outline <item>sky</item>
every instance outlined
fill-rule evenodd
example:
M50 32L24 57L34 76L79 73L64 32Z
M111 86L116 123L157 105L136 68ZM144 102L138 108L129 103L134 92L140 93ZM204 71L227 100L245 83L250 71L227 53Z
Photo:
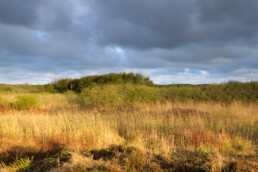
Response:
M211 83L219 83L234 80L245 82L258 79L258 0L252 0L116 0L11 0L0 0L0 83L13 84L45 84L60 78L79 78L83 76L110 73L132 72L139 73L149 77L157 84L186 83L194 84Z

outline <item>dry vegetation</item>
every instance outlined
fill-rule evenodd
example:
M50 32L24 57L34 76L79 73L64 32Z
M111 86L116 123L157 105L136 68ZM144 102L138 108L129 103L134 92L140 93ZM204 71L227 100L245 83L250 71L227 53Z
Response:
M0 171L254 171L258 170L257 156L258 130L258 108L257 103L245 103L238 101L227 104L199 101L173 102L169 101L155 102L142 101L128 102L128 108L113 99L104 99L114 94L101 97L104 101L93 105L89 103L90 99L74 93L70 92L63 94L35 93L31 94L11 93L3 93L0 99ZM99 90L90 93L98 97Z

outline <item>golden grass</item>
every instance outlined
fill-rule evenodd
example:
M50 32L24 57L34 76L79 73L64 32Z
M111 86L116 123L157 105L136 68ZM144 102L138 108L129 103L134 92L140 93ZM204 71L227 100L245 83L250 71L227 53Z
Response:
M39 104L42 111L32 110L18 111L10 109L0 114L0 155L14 148L21 147L30 147L35 152L41 151L46 152L54 147L48 146L55 143L69 150L77 151L77 154L73 152L71 161L60 169L67 167L71 168L72 164L99 164L119 169L119 165L115 163L107 165L108 162L101 161L96 162L87 157L85 157L79 152L103 149L107 148L112 145L119 145L132 146L144 152L162 156L169 158L175 153L183 157L185 150L202 154L207 154L209 161L203 165L202 169L210 169L213 171L220 171L223 167L226 158L233 155L250 156L258 157L256 150L258 135L258 108L256 104L252 104L246 105L239 102L235 102L230 105L226 106L216 103L198 102L200 103L164 103L147 105L141 104L136 110L128 111L114 111L93 109L89 110L81 109L77 104L72 101L77 95L47 94L34 94ZM2 95L4 101L11 103L14 99L15 95ZM183 151L180 155L179 151Z

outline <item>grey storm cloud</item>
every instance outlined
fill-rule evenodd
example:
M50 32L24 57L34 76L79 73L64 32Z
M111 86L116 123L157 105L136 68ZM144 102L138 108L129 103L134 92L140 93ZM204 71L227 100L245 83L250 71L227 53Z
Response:
M24 1L16 0L9 1L7 0L1 0L0 3L0 22L4 24L28 26L33 24L37 18L37 1L23 0Z
M73 76L77 73L83 74L132 71L141 72L153 78L166 76L176 77L173 81L180 82L184 76L190 77L199 74L205 76L199 83L212 82L212 77L219 78L223 81L228 79L247 80L258 80L258 9L258 0L236 0L232 1L218 0L214 1L210 0L162 0L158 1L152 0L89 0L85 1L79 0L11 0L0 0L0 82L11 82L15 80L30 82L29 77L34 76L33 83L40 82L40 77L68 77ZM22 70L26 75L20 75L13 77ZM164 82L160 78L157 82Z

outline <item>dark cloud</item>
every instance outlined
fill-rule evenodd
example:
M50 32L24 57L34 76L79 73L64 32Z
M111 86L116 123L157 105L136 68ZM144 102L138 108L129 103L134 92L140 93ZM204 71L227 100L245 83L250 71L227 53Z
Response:
M154 0L109 0L91 0L87 1L75 0L36 0L32 1L26 0L22 1L16 0L0 0L0 78L0 82L29 81L30 76L33 83L42 81L42 77L50 76L48 81L54 77L79 76L83 74L130 71L143 73L153 78L158 82L177 82L170 77L177 78L178 82L185 81L196 83L200 82L224 81L228 79L237 79L242 80L257 79L258 58L258 0L238 0L232 1L218 0L214 1L192 0L162 0L158 2ZM18 75L19 71L23 71L26 75ZM6 71L12 71L7 76Z
M100 35L99 39L101 43L110 44L110 43L137 48L153 48L157 47L164 48L171 48L182 45L199 42L200 43L221 44L230 43L233 41L244 39L250 39L253 35L257 34L257 30L258 20L255 19L258 15L257 9L258 2L254 0L249 0L245 1L239 0L233 2L220 0L218 1L205 1L199 0L195 1L181 0L176 0L172 1L168 0L162 0L158 3L154 1L145 0L141 1L133 0L132 1L116 0L109 2L103 0L101 1L93 1L93 7L97 12L98 19L95 27L99 30Z
M10 0L12 1L4 0L0 0L0 22L3 23L15 25L19 25L26 26L31 25L34 23L38 16L37 12L38 2L40 1L36 0L32 0L34 1L28 0Z
M207 30L205 36L208 38L213 38L210 40L215 41L213 40L219 41L219 43L226 41L232 43L232 41L249 41L253 36L257 35L257 31L258 23L257 19L258 13L257 9L258 5L258 2L254 0L248 0L244 1L240 0L232 1L225 1L221 0L215 1L204 1L198 0L197 6L199 11L198 16L199 21L203 26Z
M163 0L158 3L155 1L141 0L143 1L131 0L133 1L115 0L109 2L103 0L99 1L95 1L90 5L95 9L97 9L97 13L98 19L95 26L101 34L99 38L99 41L105 44L114 44L138 48L166 47L170 47L178 45L191 38L188 34L188 30L191 26L191 15L195 13L194 1L178 0L171 1L169 0Z

